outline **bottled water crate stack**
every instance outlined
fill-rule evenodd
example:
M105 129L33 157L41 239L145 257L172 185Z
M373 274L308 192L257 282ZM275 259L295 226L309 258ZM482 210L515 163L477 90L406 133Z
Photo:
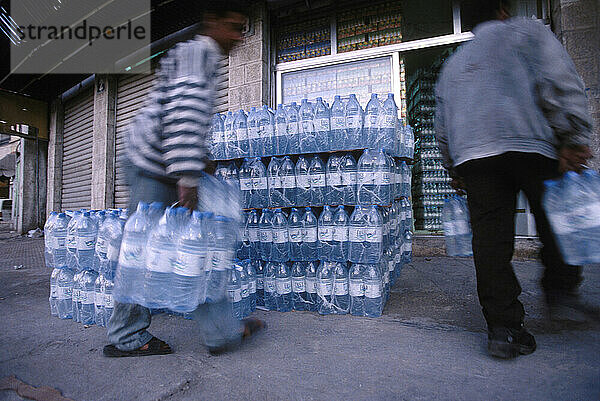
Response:
M45 226L45 255L47 267L52 268L50 284L50 305L52 314L62 319L72 319L83 324L105 326L112 315L115 301L142 304L156 313L167 309L172 313L187 316L202 302L214 302L227 299L228 281L248 280L248 274L239 271L244 267L233 261L241 215L238 188L231 188L215 179L206 176L199 194L199 203L205 211L189 212L186 208L169 207L165 209L161 203L139 204L137 210L127 219L127 210L81 211L51 214ZM254 305L249 303L243 310L231 310L241 319L253 311ZM245 284L246 293L256 293Z
M113 294L115 271L118 260L123 229L127 214L127 210L114 210L92 211L83 209L78 211L52 212L44 226L45 246L45 259L47 267L52 269L50 281L50 295L49 299L51 314L62 319L72 319L83 324L105 326L112 314L114 306Z
M435 137L434 124L435 102L434 92L440 61L430 69L419 69L412 78L408 90L408 113L410 121L414 125L415 139L415 162L413 166L414 182L412 188L415 216L415 228L420 230L437 231L442 230L442 211L444 203L454 192L450 186L450 178L442 164L442 157Z
M240 188L244 214L237 257L246 272L252 271L256 279L255 303L262 308L281 311L300 310L314 311L324 314L350 314L373 317L380 315L390 290L403 264L410 261L412 248L411 167L414 141L411 128L401 124L392 94L382 102L373 94L364 111L353 94L343 101L338 95L330 106L318 97L313 104L304 99L300 104L279 105L275 111L268 108L252 109L247 114L242 110L213 118L213 159L218 161L215 176L232 186Z

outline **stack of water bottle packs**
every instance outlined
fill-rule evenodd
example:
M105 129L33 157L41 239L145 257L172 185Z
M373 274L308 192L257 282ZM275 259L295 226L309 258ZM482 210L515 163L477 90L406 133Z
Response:
M50 301L51 314L62 319L72 319L87 325L96 324L104 327L112 314L114 306L113 292L115 271L119 256L122 233L127 214L125 210L90 211L84 209L75 212L69 211L60 213L52 212L44 226L45 244L45 259L47 267L52 268L50 283Z
M237 255L242 264L251 265L257 278L256 304L270 310L288 311L293 310L316 311L322 314L350 314L375 317L380 315L392 285L403 263L410 261L412 245L412 210L410 202L411 170L407 163L413 156L413 137L411 128L402 126L392 93L382 103L374 93L364 110L353 94L346 99L336 96L330 108L320 97L313 103L303 99L299 107L295 104L279 105L274 112L267 107L214 116L212 128L213 138L212 157L218 161L215 176L241 190L241 202L245 210L241 242Z
M412 129L401 124L398 118L398 110L392 94L388 94L387 99L382 103L374 93L363 111L355 95L351 94L347 100L336 96L330 108L322 98L317 98L314 104L303 98L300 107L295 102L285 106L280 103L274 112L266 106L259 109L252 108L247 115L244 110L224 115L218 114L213 118L212 129L212 145L211 152L214 160L223 160L247 157L264 157L363 149L384 149L392 156L412 158L413 148L413 138Z

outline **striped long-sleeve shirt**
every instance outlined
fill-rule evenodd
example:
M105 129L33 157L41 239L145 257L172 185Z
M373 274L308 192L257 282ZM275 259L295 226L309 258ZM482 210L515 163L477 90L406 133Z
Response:
M216 74L221 51L218 45L212 38L205 36L197 36L192 40L178 44L161 60L157 83L150 92L143 107L138 113L129 127L127 137L127 156L132 163L150 175L170 180L191 183L203 171L208 153L210 127L216 90Z

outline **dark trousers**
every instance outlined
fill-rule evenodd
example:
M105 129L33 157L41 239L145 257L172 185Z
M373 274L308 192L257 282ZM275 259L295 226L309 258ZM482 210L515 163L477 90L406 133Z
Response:
M542 286L549 300L553 297L576 290L581 280L581 267L566 265L563 261L542 207L542 200L545 180L559 177L558 161L533 153L508 152L501 155L468 161L456 167L456 171L463 178L466 188L473 232L473 251L476 270L478 295L488 326L518 327L523 321L524 317L523 305L518 299L521 289L511 264L514 247L516 200L520 190L524 191L536 221L537 232L542 243L541 260L545 268L542 280Z

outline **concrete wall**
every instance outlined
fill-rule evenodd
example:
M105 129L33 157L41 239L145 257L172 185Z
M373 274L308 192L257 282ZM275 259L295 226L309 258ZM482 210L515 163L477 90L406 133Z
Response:
M235 111L241 109L247 110L251 107L259 107L265 104L270 105L271 100L270 81L270 73L269 30L266 3L260 2L252 7L251 24L250 31L239 45L231 51L229 59L229 111Z
M19 188L23 188L17 204L17 212L16 231L20 234L24 234L28 231L43 226L45 222L46 210L46 179L45 181L47 166L47 142L27 139L21 139L20 152L21 174L17 177L20 181Z
M61 211L62 185L63 144L64 108L60 98L51 103L50 110L49 139L48 148L47 191L46 213L49 214L53 211Z
M579 73L585 84L590 106L590 112L594 120L594 137L592 149L595 157L591 162L592 167L600 170L600 0L553 0L551 4L552 10L552 23L554 32L561 41L572 58Z
M116 76L102 75L96 77L94 96L93 150L92 168L91 209L105 209L114 206L115 153L115 124L117 81Z

